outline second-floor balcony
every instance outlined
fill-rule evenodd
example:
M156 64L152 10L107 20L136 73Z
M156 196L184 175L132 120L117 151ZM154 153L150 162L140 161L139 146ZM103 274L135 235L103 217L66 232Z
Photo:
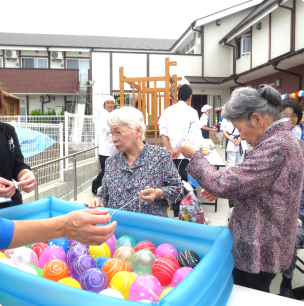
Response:
M11 93L21 93L28 94L32 93L57 94L72 94L78 91L80 81L79 78L80 76L82 83L87 80L87 74L80 73L79 69L28 69L24 68L20 69L8 68L2 68L0 71L0 81L2 89Z

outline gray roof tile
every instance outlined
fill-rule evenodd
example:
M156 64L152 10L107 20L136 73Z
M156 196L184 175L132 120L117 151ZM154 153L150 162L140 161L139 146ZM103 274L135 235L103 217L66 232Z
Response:
M2 33L0 35L0 45L17 46L23 46L62 47L71 48L75 47L80 48L89 48L112 49L144 50L159 51L169 51L171 47L177 39L162 39L146 38L124 37L93 36L77 35L42 34L12 33Z

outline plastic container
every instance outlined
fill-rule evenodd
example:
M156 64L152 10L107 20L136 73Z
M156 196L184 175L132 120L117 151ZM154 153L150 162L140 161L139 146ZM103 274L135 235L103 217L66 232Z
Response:
M170 305L183 306L201 305L218 306L226 305L232 290L233 284L232 272L234 261L231 251L233 243L233 238L228 228L203 225L179 221L177 220L124 211L117 211L112 218L118 223L115 233L117 238L123 235L132 235L137 241L150 240L156 247L164 242L174 245L178 252L187 249L192 249L200 256L201 261L186 278L178 286L178 290L174 289L159 302L148 304L166 306ZM87 305L94 306L106 305L125 306L135 306L146 305L143 303L128 301L105 296L71 287L30 274L0 263L0 305L5 306L15 306L19 305L26 306L64 306L68 305L79 306ZM16 220L24 220L48 218L68 213L68 212L85 208L85 206L57 199L53 197L48 197L34 202L0 210L0 217ZM115 211L110 209L111 214Z

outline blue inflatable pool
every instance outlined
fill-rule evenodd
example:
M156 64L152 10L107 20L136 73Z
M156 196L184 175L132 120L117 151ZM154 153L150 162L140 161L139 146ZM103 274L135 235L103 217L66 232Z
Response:
M148 240L157 245L164 243L169 243L175 246L178 252L187 249L191 249L198 253L201 259L200 263L194 269L178 286L158 302L148 305L171 306L190 306L195 305L214 306L222 306L226 305L232 290L233 283L232 272L234 261L231 251L233 243L233 238L228 228L202 225L185 222L173 219L158 217L138 213L119 211L114 214L113 218L118 224L115 234L118 238L123 235L132 235L137 241ZM0 263L0 305L5 306L66 306L70 305L77 306L87 305L92 306L108 305L127 306L139 306L148 304L117 299L66 286L52 281L35 276ZM60 200L53 197L48 197L34 202L0 210L0 217L16 220L24 220L48 218L53 217L84 208L84 206L76 203ZM110 209L110 214L115 211Z

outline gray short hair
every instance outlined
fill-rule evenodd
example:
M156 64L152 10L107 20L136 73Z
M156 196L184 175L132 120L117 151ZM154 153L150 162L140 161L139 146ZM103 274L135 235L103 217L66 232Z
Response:
M268 115L273 118L274 121L281 119L282 101L281 94L276 90L272 87L268 85L261 85L258 90L250 87L243 87L235 89L232 94L230 100L225 105L223 109L222 116L228 120L233 121L240 120L244 120L249 121L253 113L258 113L263 116Z
M141 139L144 140L145 130L146 132L146 126L144 122L144 118L142 112L141 112L135 108L130 106L125 106L111 112L107 120L107 124L108 124L110 128L112 125L126 125L135 130L139 127L142 127L142 132Z
M304 141L302 140L298 140L300 147L303 155L304 157Z

